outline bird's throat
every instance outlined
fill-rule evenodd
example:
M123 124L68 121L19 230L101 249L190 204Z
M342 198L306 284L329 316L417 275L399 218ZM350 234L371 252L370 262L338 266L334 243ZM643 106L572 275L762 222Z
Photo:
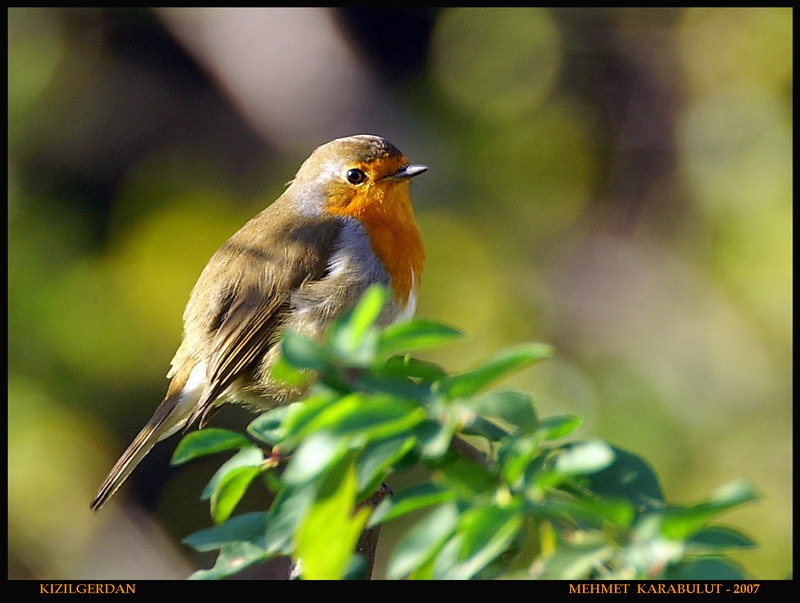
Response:
M370 239L373 250L390 276L392 288L396 298L407 304L412 297L416 295L421 278L425 255L422 237L415 220L408 192L408 182L399 182L384 186L371 187L351 197L347 203L334 203L329 206L329 210L334 213L355 218L363 225Z

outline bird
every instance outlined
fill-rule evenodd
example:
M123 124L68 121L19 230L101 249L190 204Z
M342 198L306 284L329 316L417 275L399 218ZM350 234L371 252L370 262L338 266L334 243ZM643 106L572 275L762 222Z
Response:
M414 316L426 251L409 196L410 179L428 170L427 166L411 164L396 146L381 136L361 134L332 140L316 148L302 164L281 195L230 237L209 260L191 291L183 316L183 336L167 374L169 381L164 400L111 469L89 506L95 512L103 507L157 442L193 426L203 429L215 410L225 403L237 403L256 411L264 411L298 400L305 390L273 380L271 370L279 355L281 337L288 328L315 340L321 338L331 323L351 309L370 286L381 283L391 294L377 324L384 326Z

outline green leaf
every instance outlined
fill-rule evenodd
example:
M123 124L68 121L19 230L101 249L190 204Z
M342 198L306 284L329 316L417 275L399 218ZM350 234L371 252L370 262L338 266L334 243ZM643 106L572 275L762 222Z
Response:
M551 580L588 580L593 578L597 568L602 566L615 554L613 547L605 543L600 542L581 545L564 546L560 548L551 556L545 560L543 565L534 576L538 579Z
M343 578L356 544L370 511L366 508L354 510L357 485L356 472L350 460L330 471L317 497L305 518L300 524L295 539L295 554L300 563L303 579L336 580Z
M754 548L756 545L754 541L737 531L730 528L716 526L712 526L703 529L695 533L686 540L687 552L695 554L699 552L707 553L712 552L721 553L723 550L734 549L740 550Z
M554 464L554 471L562 475L585 475L594 473L608 467L614 461L614 453L611 447L604 442L597 440L591 440L583 442L575 443L563 447L556 456Z
M372 328L389 300L391 295L388 289L381 285L376 284L371 286L366 290L357 304L344 322L352 331L355 339L360 338Z
M371 394L388 394L399 398L403 398L421 403L427 400L430 394L430 384L416 382L408 377L392 374L379 368L373 371L360 373L350 380L349 384L352 389Z
M410 322L395 323L385 328L379 336L377 343L377 355L381 357L389 357L395 354L412 352L421 349L429 348L448 343L464 335L458 330L443 324L431 321L414 320Z
M437 483L441 483L454 490L457 496L468 498L476 497L494 492L498 483L494 476L488 469L457 454L447 454L442 461L436 463L433 473L433 478Z
M315 402L288 415L284 425L289 446L294 441L302 441L314 432L327 431L338 437L359 437L360 446L371 440L381 439L408 432L425 419L425 410L415 402L389 395L378 394L370 395L358 392L333 400L326 400L321 403Z
M455 416L452 414L444 418L444 423L427 419L418 424L414 430L414 434L417 438L421 445L423 457L428 460L434 460L440 458L448 452L451 443L457 426Z
M402 434L398 436L368 444L362 451L357 460L358 489L360 498L375 491L391 472L394 465L396 463L412 450L416 443L416 438Z
M262 549L246 541L224 545L213 568L206 570L198 570L189 576L189 580L201 580L222 579L237 574L249 566L269 560L272 556Z
M422 380L424 382L432 383L441 379L447 375L446 371L439 366L433 363L416 359L407 355L405 356L394 356L388 359L381 368L381 373L386 374L399 376Z
M207 428L187 434L180 442L176 448L171 460L171 466L179 465L200 457L217 453L222 451L250 446L251 442L244 436L238 433L223 429Z
M220 480L224 479L229 472L242 467L252 468L256 467L260 467L264 459L263 451L258 447L250 445L246 448L243 448L221 466L216 472L204 489L201 496L202 500L208 500L218 488Z
M452 490L443 488L432 482L425 482L408 488L382 501L372 514L367 527L373 527L383 522L387 522L417 510L437 504L454 500L455 494Z
M516 486L540 451L540 438L536 433L518 436L513 436L504 441L498 451L497 455L500 463L501 473L505 482L512 486Z
M270 375L273 379L290 387L300 387L309 382L310 378L308 372L296 367L288 361L286 357L282 355L278 355L277 359L272 365L270 369Z
M283 335L280 346L281 352L281 356L294 367L302 369L320 370L326 367L329 363L330 359L325 349L319 344L310 338L288 329Z
M563 437L577 430L583 421L582 417L575 415L568 414L566 415L560 415L546 418L542 420L538 429L537 433L542 440L551 440Z
M230 471L221 479L210 501L211 511L214 521L218 524L228 519L246 492L251 483L262 471L260 467L242 467Z
M301 402L295 403L288 406L281 427L283 435L280 445L282 451L289 452L302 440L305 435L319 429L321 423L326 420L325 413L332 412L331 408L341 401L341 397L338 393L323 386L318 386L313 389L312 393Z
M627 499L639 512L664 508L664 496L657 475L651 466L642 458L621 448L613 447L614 459L610 466L586 477L586 485L590 490L601 497Z
M577 519L581 518L599 522L605 521L621 527L629 527L633 522L636 516L636 511L629 501L590 497L581 497L574 503L564 507L565 513Z
M460 430L465 435L471 435L480 436L491 442L499 442L509 435L507 431L495 423L480 416L474 415L469 420Z
M328 465L337 461L345 451L355 446L364 447L368 442L401 436L405 442L412 434L411 430L425 418L425 411L414 402L383 395L368 396L357 393L342 398L326 405L313 415L313 421L303 421L302 433L306 433L282 477L287 484L296 484L312 479L326 469ZM414 441L406 445L405 451L409 451Z
M458 547L457 564L442 568L434 567L434 579L466 580L471 578L508 548L519 532L523 522L523 515L516 506L505 506L491 505L484 507L478 507L468 510L462 515L457 536Z
M354 394L343 399L342 406L345 400L351 403L342 413L326 422L324 427L339 435L357 435L364 440L372 440L385 438L407 432L425 419L425 410L414 402L387 395L375 395L367 396L360 394Z
M202 494L203 499L210 499L211 514L216 523L220 523L226 520L231 514L254 478L258 476L263 470L264 455L261 449L252 446L241 450L224 464L214 475Z
M346 439L335 435L327 431L314 432L303 440L292 456L282 476L282 480L285 484L296 486L308 482L324 472L341 458L348 451L348 443Z
M185 538L183 542L199 552L205 552L219 549L221 551L214 567L208 570L200 570L191 575L189 579L221 579L235 574L249 566L269 559L274 555L267 551L265 546L266 512L244 514L232 518L218 526L200 531Z
M221 549L223 546L240 542L248 542L258 548L265 549L265 532L267 525L267 512L254 512L233 517L220 525L197 532L183 539L183 543L200 552L204 552Z
M548 345L537 343L530 343L507 349L470 371L444 378L441 382L441 391L450 398L473 395L482 389L513 372L542 361L550 357L553 349Z
M254 438L271 446L277 445L284 437L282 426L284 420L290 410L290 406L282 406L261 414L248 425L247 430Z
M399 579L413 572L434 556L441 547L453 533L458 523L459 515L456 505L452 503L447 503L436 508L424 518L416 523L397 545L387 567L387 578L392 579Z
M367 574L368 568L366 559L363 555L357 554L350 555L342 580L367 580L371 578Z
M470 408L480 415L500 419L513 428L522 432L531 432L539 426L539 421L531 397L523 393L515 391L494 391L460 402L464 406Z
M722 511L743 504L758 500L759 495L752 485L745 481L738 481L726 485L716 490L708 504Z
M707 558L694 560L684 560L667 567L663 574L657 578L664 580L703 581L734 580L744 580L748 579L741 567L729 560L720 558ZM715 590L708 591L704 589L699 593L718 594ZM703 588L702 584L698 587Z
M292 550L291 543L298 526L315 499L318 488L318 482L309 482L297 487L285 487L278 493L269 510L267 518L267 526L265 538L265 547L268 552L285 555L291 554Z
M668 509L665 515L662 526L662 532L665 537L675 540L684 540L697 531L716 516L731 508L757 499L758 495L750 485L744 482L737 482L724 487L715 493L710 501L686 507Z
M380 285L374 285L367 289L356 306L342 319L336 322L328 332L328 340L331 347L341 359L360 365L365 365L372 362L374 355L378 334L373 328L390 296L388 290Z

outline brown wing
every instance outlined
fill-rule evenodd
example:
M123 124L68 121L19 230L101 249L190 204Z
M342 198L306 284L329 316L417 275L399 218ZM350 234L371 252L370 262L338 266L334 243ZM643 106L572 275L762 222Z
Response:
M216 400L241 376L254 374L262 357L277 340L294 291L303 284L323 278L341 226L338 220L330 218L301 218L279 203L252 220L220 250L217 260L210 263L209 272L200 277L208 282L227 282L229 286L226 303L199 301L197 307L207 316L211 307L215 316L206 325L213 336L208 354L207 384L195 409L186 424L187 428L198 421L201 428L205 425ZM254 239L263 242L268 236L269 244L253 244ZM231 280L230 275L236 271L239 267L238 278ZM249 259L249 264L242 261L245 254Z
M208 382L197 405L186 423L187 428L199 419L199 426L203 428L209 418L214 403L240 375L254 370L260 359L275 342L276 333L280 326L280 313L288 304L288 297L286 293L280 294L276 291L262 292L251 290L241 294L233 300L212 342L212 351L207 372Z

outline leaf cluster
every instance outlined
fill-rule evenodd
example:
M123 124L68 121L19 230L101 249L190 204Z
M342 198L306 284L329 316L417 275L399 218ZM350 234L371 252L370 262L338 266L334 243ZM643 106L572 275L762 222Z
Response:
M282 358L273 374L297 386L313 375L315 383L302 401L264 413L249 425L247 435L210 428L186 436L174 454L173 464L224 451L236 451L217 471L203 493L216 525L184 539L196 551L220 551L214 567L194 573L196 579L224 578L277 556L291 556L297 576L304 579L363 578L368 564L355 548L361 532L400 520L413 520L391 553L385 575L391 579L477 579L500 578L559 579L743 579L743 570L724 556L732 550L754 546L748 538L730 529L710 524L724 511L756 498L748 484L733 484L701 503L685 506L667 505L655 472L643 458L599 440L563 441L581 425L581 417L570 415L539 418L533 399L524 392L490 389L505 376L549 358L551 348L538 342L512 347L466 371L455 374L409 355L413 351L453 342L461 333L439 323L418 320L382 328L375 325L387 299L386 290L375 286L366 293L359 306L332 327L322 343L288 331L281 342ZM233 515L242 496L258 478L275 494L272 504L263 512ZM372 506L364 503L395 473L422 467L423 479Z

